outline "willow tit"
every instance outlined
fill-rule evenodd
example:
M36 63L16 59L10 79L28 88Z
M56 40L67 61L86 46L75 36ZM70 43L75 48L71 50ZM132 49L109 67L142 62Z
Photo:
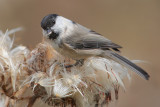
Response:
M146 72L141 68L124 57L119 55L117 52L119 52L119 48L123 48L122 47L114 43L110 40L104 37L98 33L83 26L66 18L63 17L56 14L49 14L42 19L41 26L42 27L45 40L52 45L55 50L62 55L76 60L83 59L93 56L97 56L111 59L132 70L142 77L146 79L147 81L149 78L149 76L147 72Z

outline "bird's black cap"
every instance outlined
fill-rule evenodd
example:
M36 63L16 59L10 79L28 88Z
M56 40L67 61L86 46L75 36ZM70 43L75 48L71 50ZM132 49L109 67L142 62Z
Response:
M50 14L46 16L42 19L41 23L41 27L45 30L51 27L55 24L55 20L58 15L59 14Z

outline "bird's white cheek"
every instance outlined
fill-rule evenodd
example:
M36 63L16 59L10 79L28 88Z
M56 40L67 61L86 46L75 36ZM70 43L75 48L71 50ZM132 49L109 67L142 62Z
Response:
M61 29L60 26L57 25L57 24L52 27L51 28L51 29L53 32L58 34L63 31L62 27Z

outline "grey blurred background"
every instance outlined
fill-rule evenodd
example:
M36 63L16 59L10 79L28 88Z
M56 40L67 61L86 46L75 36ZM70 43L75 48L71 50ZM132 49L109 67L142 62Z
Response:
M41 42L42 38L42 33L40 23L43 17L48 14L52 13L56 13L63 16L68 18L85 26L94 30L110 39L114 42L124 47L121 54L131 59L138 59L146 61L146 63L140 64L150 75L151 77L149 81L146 81L134 74L133 73L131 83L126 85L126 91L121 90L119 94L119 100L115 103L113 107L160 107L160 67L159 63L160 59L160 0L0 0L0 29L4 31L7 29L10 29L23 26L24 30L15 34L17 39L17 44L22 44L34 48L37 43Z

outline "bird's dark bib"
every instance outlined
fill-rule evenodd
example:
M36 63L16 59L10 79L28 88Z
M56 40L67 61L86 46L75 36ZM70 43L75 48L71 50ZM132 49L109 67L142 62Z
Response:
M52 32L49 36L49 39L53 40L57 38L59 35L60 34Z

